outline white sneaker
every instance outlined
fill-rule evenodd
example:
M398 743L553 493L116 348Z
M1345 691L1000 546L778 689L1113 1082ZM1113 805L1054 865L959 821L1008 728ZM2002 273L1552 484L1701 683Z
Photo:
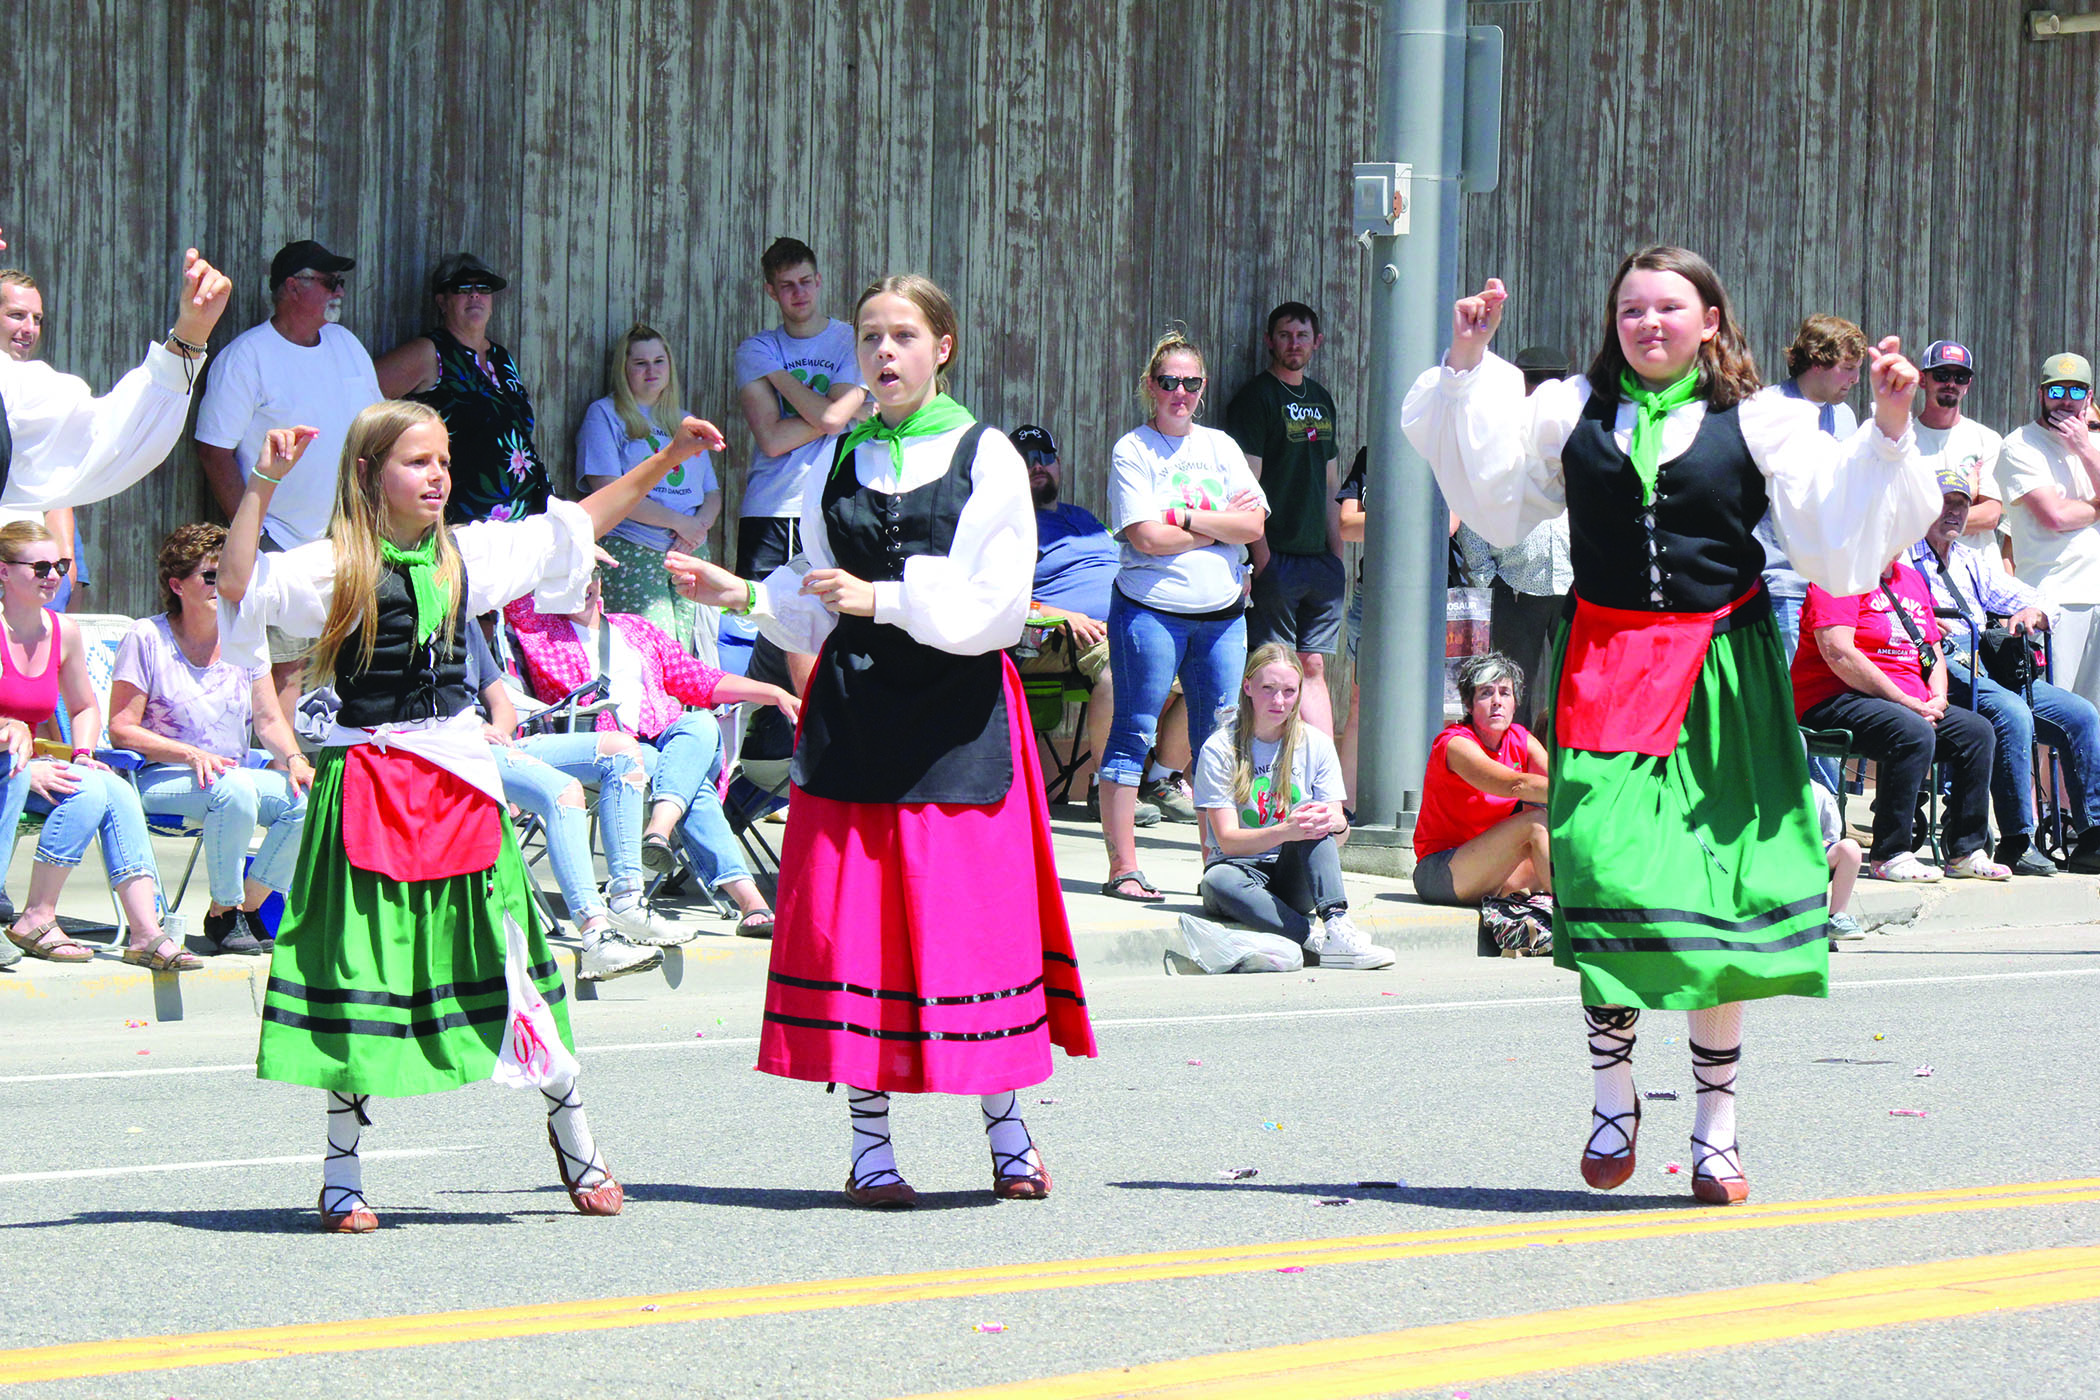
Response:
M1397 961L1393 952L1372 944L1366 934L1355 924L1346 911L1338 911L1321 919L1317 931L1324 935L1319 952L1320 967L1344 970L1376 970L1392 966Z
M582 951L577 977L579 981L599 982L649 970L661 965L663 955L659 950L637 946L609 933Z
M608 908L608 918L619 935L629 943L648 946L673 946L688 943L698 936L699 929L682 927L653 913L643 903L637 902L622 908Z

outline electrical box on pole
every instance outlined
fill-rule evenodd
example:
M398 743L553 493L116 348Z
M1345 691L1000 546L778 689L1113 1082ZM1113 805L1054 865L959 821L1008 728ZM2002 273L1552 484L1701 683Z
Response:
M1397 162L1357 163L1353 169L1354 193L1353 233L1360 238L1366 236L1383 237L1406 235L1409 231L1411 165Z

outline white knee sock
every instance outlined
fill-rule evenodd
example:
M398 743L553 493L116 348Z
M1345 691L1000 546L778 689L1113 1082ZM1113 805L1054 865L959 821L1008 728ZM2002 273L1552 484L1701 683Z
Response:
M611 1176L594 1142L582 1107L575 1073L540 1089L548 1106L548 1119L563 1175L568 1185L587 1191L605 1182Z
M1724 1180L1742 1177L1737 1150L1736 1108L1734 1090L1742 1038L1743 1004L1739 1002L1688 1012L1688 1037L1698 1089L1693 1136L1693 1172Z
M1013 1090L980 1095L981 1110L997 1177L1029 1175L1034 1169L1031 1153L1034 1145L1024 1122L1017 1111L1017 1096Z
M1591 1156L1619 1157L1631 1143L1637 1121L1638 1101L1635 1094L1631 1058L1636 1039L1637 1008L1585 1006L1595 1097L1594 1121L1590 1144Z
M895 1160L889 1126L890 1097L886 1092L861 1090L849 1086L847 1095L852 1129L850 1174L854 1184L862 1190L902 1182Z
M333 1215L346 1215L359 1208L369 1208L362 1192L359 1149L362 1127L370 1124L365 1109L370 1096L327 1091L327 1149L323 1164L322 1210Z

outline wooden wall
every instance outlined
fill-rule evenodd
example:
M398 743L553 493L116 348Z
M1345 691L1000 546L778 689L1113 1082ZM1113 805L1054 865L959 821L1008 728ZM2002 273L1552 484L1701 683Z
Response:
M1785 377L1782 352L1803 315L1826 310L1859 322L1871 336L1898 334L1915 352L1941 336L1967 342L1979 362L1969 413L2002 431L2028 418L2040 359L2063 348L2100 358L2100 144L2100 35L2037 43L2025 38L2026 0L1769 0L1756 6L1711 0L1549 0L1539 5L1474 7L1475 21L1503 24L1508 38L1502 189L1469 201L1465 264L1471 284L1499 274L1512 288L1506 347L1554 342L1586 362L1599 343L1606 283L1624 253L1654 241L1678 242L1706 254L1730 289L1768 380ZM2090 0L2064 0L2061 11L2091 8Z
M762 0L536 0L530 5L314 0L29 0L0 62L10 101L0 112L0 213L14 262L46 285L48 358L103 385L169 323L178 250L193 243L236 275L237 297L217 343L267 314L261 279L278 246L309 235L357 259L344 322L380 353L425 325L424 276L441 254L470 247L510 279L493 330L515 353L534 393L542 452L566 480L580 411L603 391L609 341L639 316L674 336L691 405L729 429L733 463L749 459L729 372L734 342L773 319L759 286L757 253L780 233L814 245L838 313L872 275L918 268L947 286L964 318L957 395L993 423L1046 422L1066 445L1068 494L1099 509L1110 445L1139 418L1133 387L1153 337L1172 318L1216 350L1214 370L1227 391L1256 368L1261 316L1277 300L1308 299L1330 320L1328 347L1314 367L1343 405L1345 451L1357 440L1361 255L1348 238L1347 167L1363 155L1373 108L1374 6L1367 0ZM131 494L85 513L102 581L95 606L134 612L151 604L150 554L166 529L211 510L187 450Z

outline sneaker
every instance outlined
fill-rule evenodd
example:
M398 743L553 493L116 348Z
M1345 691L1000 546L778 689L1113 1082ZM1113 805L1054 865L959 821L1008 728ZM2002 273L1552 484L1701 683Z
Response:
M1915 883L1922 882L1938 882L1941 878L1941 870L1918 859L1914 853L1903 852L1888 860L1869 862L1868 869L1870 878L1887 881Z
M1173 777L1165 777L1144 782L1138 790L1139 800L1154 805L1165 822L1183 824L1196 824L1199 818L1191 797Z
M1159 824L1161 817L1160 809L1148 802L1139 799L1134 808L1134 827L1147 828ZM1087 818L1097 824L1101 819L1100 794L1098 784L1090 789L1085 806Z
M663 955L660 950L636 946L615 935L605 935L583 949L577 973L578 980L595 983L649 970L661 965Z
M2089 828L2078 835L2067 855L2066 868L2075 873L2100 873L2100 829Z
M1845 911L1829 915L1830 941L1834 944L1840 941L1856 941L1865 939L1865 932L1854 916Z
M1945 864L1944 873L1947 879L1979 879L1997 881L2009 880L2013 873L2011 869L1993 860L1980 848Z
M275 934L264 921L259 910L243 910L240 915L248 931L265 953L274 949Z
M238 908L215 913L206 913L203 923L203 935L215 954L255 955L263 951L263 944L254 937Z
M698 928L687 929L658 916L638 901L625 907L608 908L608 919L620 937L631 944L650 946L673 946L688 943L698 936Z
M11 968L23 959L23 952L10 940L0 937L0 969Z
M1368 937L1352 920L1346 910L1337 910L1318 921L1322 939L1319 954L1321 967L1343 970L1375 970L1390 967L1397 961L1393 952L1371 943Z
M1998 863L2008 866L2016 876L2044 877L2058 873L2058 867L2053 860L2034 847L2031 836L2024 834L2015 834L2003 838L1996 847L1994 858Z

